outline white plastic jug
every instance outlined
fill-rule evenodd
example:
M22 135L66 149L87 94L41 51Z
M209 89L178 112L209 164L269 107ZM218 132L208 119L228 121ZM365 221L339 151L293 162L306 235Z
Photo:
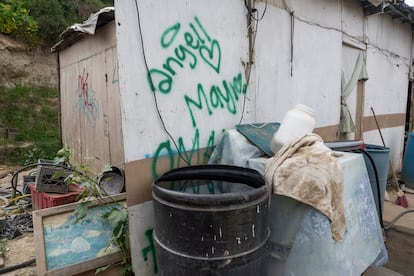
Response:
M283 146L283 145L304 135L312 132L315 126L314 111L313 109L309 107L302 104L297 104L296 107L288 111L285 115L282 121L278 130L274 134L270 143L270 147L273 153L277 153Z

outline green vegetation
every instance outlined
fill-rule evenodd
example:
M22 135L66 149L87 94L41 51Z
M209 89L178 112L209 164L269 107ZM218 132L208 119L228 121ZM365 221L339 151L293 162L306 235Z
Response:
M36 162L39 159L53 159L57 151L61 146L59 135L58 120L58 109L57 90L52 88L31 88L18 86L14 88L8 88L0 87L0 164L11 165L25 165Z
M0 238L0 258L4 256L6 249L6 239L2 238Z
M11 35L13 35L17 38L23 39L29 41L33 41L39 30L38 24L29 13L29 11L22 0L5 0L0 3L0 33Z
M120 251L122 259L119 263L107 265L96 270L96 274L105 270L117 264L120 268L120 275L129 276L134 274L132 268L129 240L129 230L128 211L125 205L114 205L109 203L117 203L102 187L100 181L101 176L106 172L112 171L111 165L107 165L103 167L101 172L97 175L93 174L88 166L82 164L78 167L70 163L71 157L74 153L67 146L58 151L54 160L54 164L64 163L69 164L72 169L72 174L68 176L66 180L68 185L74 184L78 184L84 189L79 196L80 200L80 204L76 207L74 215L76 219L74 223L81 223L83 219L87 216L88 210L92 199L96 199L99 205L106 208L102 216L113 229L110 242L117 247Z
M67 27L75 23L83 22L91 13L98 11L101 8L107 6L113 6L114 0L0 0L0 33L6 34L35 46L46 46L50 47L58 41L60 33Z

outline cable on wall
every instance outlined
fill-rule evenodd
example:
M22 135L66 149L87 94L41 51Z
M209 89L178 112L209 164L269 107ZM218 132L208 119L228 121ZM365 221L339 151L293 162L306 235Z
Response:
M294 10L293 10L286 4L285 0L282 0L282 2L286 11L289 13L290 17L290 75L292 78L293 74L293 68L294 50L294 29L295 17Z
M247 63L245 63L245 75L247 86L249 86L252 66L254 62L254 52L256 39L259 23L264 17L266 13L268 4L266 0L265 7L262 13L258 18L254 14L259 12L254 6L255 0L244 0L245 7L247 10L247 20L248 42L248 57L249 59ZM239 122L240 125L244 117L246 102L246 98L247 90L243 96L243 100L241 116ZM255 26L253 30L253 23L255 23Z
M159 108L158 101L155 91L152 92L156 110L157 114L162 125L162 127L164 131L168 136L174 145L180 157L188 166L190 165L190 161L187 160L180 151L178 146L177 143L174 138L168 130L162 117L162 115ZM147 74L150 79L151 83L153 83L153 80L151 75L149 72L149 68L145 51L141 24L140 15L138 4L138 0L134 0L137 14L137 19L139 31L140 40L145 67Z

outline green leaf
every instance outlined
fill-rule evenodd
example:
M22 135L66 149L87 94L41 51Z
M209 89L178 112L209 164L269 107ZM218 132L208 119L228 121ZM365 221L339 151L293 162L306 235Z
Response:
M101 171L102 174L106 172L111 172L113 170L111 165L107 164L106 163L102 169L102 173Z
M87 201L83 201L85 202L81 202L76 208L74 213L75 217L75 223L76 223L86 217L88 209L88 208L91 204L91 202Z
M59 179L63 176L65 175L65 171L61 170L57 171L56 171L53 176L54 179Z
M120 223L120 222L125 220L126 218L122 211L119 210L115 208L113 208L109 213L109 214L106 218L111 224L116 225Z
M91 188L91 183L88 181L84 181L86 182L83 182L79 185L82 187L87 189Z
M108 265L107 265L103 267L101 267L95 270L95 275L99 273L104 271L110 267L111 267L111 264L110 264Z
M89 194L88 190L84 189L86 190L82 190L80 194L77 196L77 200L83 199L81 200L83 200L89 196Z
M56 157L53 159L53 163L56 164L58 164L66 161L65 158L66 157Z

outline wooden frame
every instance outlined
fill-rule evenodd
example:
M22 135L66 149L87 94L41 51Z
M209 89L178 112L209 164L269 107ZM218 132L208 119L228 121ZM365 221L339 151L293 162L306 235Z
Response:
M109 239L111 235L113 228L101 218L100 214L104 212L107 204L101 205L98 200L92 200L87 215L81 222L73 223L74 218L73 214L75 209L80 203L78 202L60 206L35 211L32 213L34 230L35 247L36 253L37 275L71 275L89 271L111 264L121 261L121 254L119 250L113 247L108 249ZM119 194L111 196L115 203L108 202L108 204L118 204L126 207L126 194ZM78 262L75 259L80 257L82 260Z

